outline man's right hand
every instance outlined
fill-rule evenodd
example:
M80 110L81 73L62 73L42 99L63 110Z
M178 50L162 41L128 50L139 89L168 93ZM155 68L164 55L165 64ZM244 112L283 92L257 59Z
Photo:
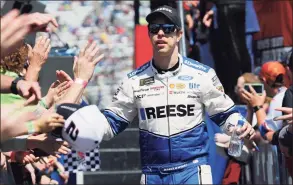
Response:
M16 87L19 95L28 100L25 103L25 105L28 105L33 103L37 103L41 98L41 92L39 84L36 82L21 80L17 83Z
M104 56L104 54L100 54L99 50L100 50L95 41L92 43L88 43L86 47L82 48L80 52L78 57L75 57L74 62L74 66L73 70L75 78L79 78L83 80L88 82L91 78L93 74L96 65Z

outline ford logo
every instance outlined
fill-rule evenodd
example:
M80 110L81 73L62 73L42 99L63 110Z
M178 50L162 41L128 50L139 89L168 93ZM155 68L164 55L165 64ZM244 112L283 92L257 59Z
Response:
M178 78L179 80L188 81L193 79L193 77L192 76L184 75L183 76L179 76Z

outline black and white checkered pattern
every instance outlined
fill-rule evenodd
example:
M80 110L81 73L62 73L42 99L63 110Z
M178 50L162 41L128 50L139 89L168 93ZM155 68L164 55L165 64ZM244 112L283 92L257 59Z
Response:
M89 152L84 153L80 153L72 150L73 151L69 154L64 156L64 167L66 172L88 171L94 172L92 171L98 171L100 168L100 163L99 152L98 148L95 149Z

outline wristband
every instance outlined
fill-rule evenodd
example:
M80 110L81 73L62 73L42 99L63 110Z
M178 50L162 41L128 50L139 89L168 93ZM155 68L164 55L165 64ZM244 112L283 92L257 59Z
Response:
M88 82L80 78L76 78L74 81L74 83L80 84L83 85L84 88L87 86Z
M26 123L27 128L29 136L30 135L35 133L35 130L34 125L32 121L30 121Z
M261 106L254 106L253 109L254 113L255 113L262 108L264 107Z
M43 98L39 101L39 104L46 109L50 109L49 108L46 104Z
M17 87L17 83L21 80L24 80L24 77L20 77L22 76L16 78L12 81L10 89L12 91L10 92L17 95L18 93Z
M259 127L259 131L262 137L266 140L267 140L266 135L269 131L272 131L268 126L266 122L262 123Z

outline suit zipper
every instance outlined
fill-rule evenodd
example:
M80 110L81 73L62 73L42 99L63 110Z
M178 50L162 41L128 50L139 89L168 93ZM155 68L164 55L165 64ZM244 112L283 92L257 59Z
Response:
M171 164L172 155L171 153L172 149L171 151L172 148L171 145L170 130L170 125L169 116L167 117L168 127L168 138L169 152L169 160ZM169 87L168 76L167 79L167 107L169 104L168 100L169 92Z

